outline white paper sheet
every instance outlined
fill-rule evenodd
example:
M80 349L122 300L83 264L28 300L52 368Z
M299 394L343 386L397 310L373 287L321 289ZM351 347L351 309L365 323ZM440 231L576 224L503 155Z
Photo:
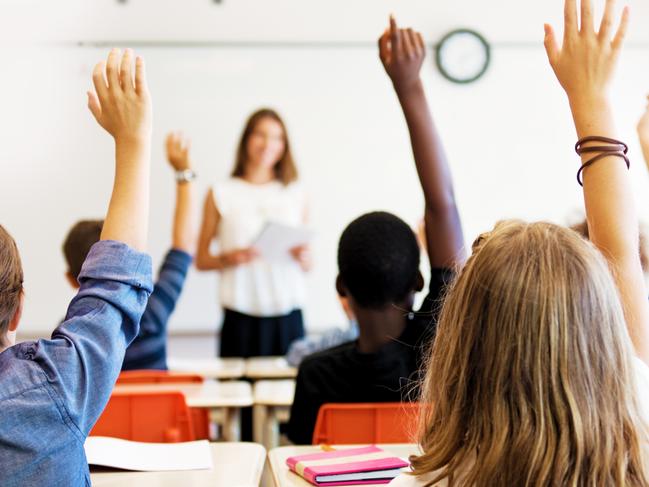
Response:
M265 259L274 260L291 259L290 249L297 246L308 244L312 240L313 232L304 227L295 227L273 222L269 222L263 228L252 244L260 253Z
M84 446L88 464L137 471L166 471L189 470L204 470L213 468L211 453L208 440L179 443L150 443L136 442L115 438L92 436L87 438Z

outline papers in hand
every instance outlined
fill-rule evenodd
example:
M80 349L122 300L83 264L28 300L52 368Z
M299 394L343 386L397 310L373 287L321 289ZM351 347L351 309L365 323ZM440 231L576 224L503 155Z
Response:
M209 442L205 440L180 443L147 443L130 441L121 439L97 436L87 437L84 447L88 464L134 471L167 471L212 469L213 465Z
M291 259L290 250L295 247L308 244L312 238L313 232L303 227L296 227L268 221L252 244L266 260L282 260Z

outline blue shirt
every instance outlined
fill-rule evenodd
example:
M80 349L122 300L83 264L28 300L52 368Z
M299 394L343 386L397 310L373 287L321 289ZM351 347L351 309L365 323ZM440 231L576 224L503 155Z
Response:
M167 369L166 357L167 329L168 320L174 309L181 292L188 270L193 258L185 252L172 248L167 254L160 268L159 275L141 320L139 334L127 349L122 370L154 369L163 370Z
M69 306L65 321L54 330L51 339L20 343L4 350L0 355L0 481L3 486L74 486L91 485L83 446L86 437L107 403L121 367L126 347L137 336L139 323L152 287L150 257L116 241L100 241L92 247L79 277L80 290Z

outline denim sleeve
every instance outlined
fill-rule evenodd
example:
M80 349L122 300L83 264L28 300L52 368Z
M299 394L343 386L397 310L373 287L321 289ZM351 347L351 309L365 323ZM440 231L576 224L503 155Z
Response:
M91 248L79 277L80 290L70 303L65 320L53 333L50 340L40 340L34 344L34 349L28 352L45 373L53 399L57 402L64 420L75 427L83 439L87 435L106 405L121 367L126 347L138 333L139 323L152 289L151 260L148 255L135 251L123 243L112 241L100 241Z

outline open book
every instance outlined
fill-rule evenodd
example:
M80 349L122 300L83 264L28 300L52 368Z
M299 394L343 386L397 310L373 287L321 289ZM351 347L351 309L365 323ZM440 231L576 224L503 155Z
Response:
M160 471L199 470L212 469L212 459L209 442L205 440L180 443L149 443L137 442L116 438L96 436L91 436L86 439L84 446L88 464L136 471Z
M291 471L299 475L309 482L317 486L361 485L369 483L386 484L401 473L403 468L408 467L408 462L394 456L375 446L336 450L295 456L288 458L286 462Z

